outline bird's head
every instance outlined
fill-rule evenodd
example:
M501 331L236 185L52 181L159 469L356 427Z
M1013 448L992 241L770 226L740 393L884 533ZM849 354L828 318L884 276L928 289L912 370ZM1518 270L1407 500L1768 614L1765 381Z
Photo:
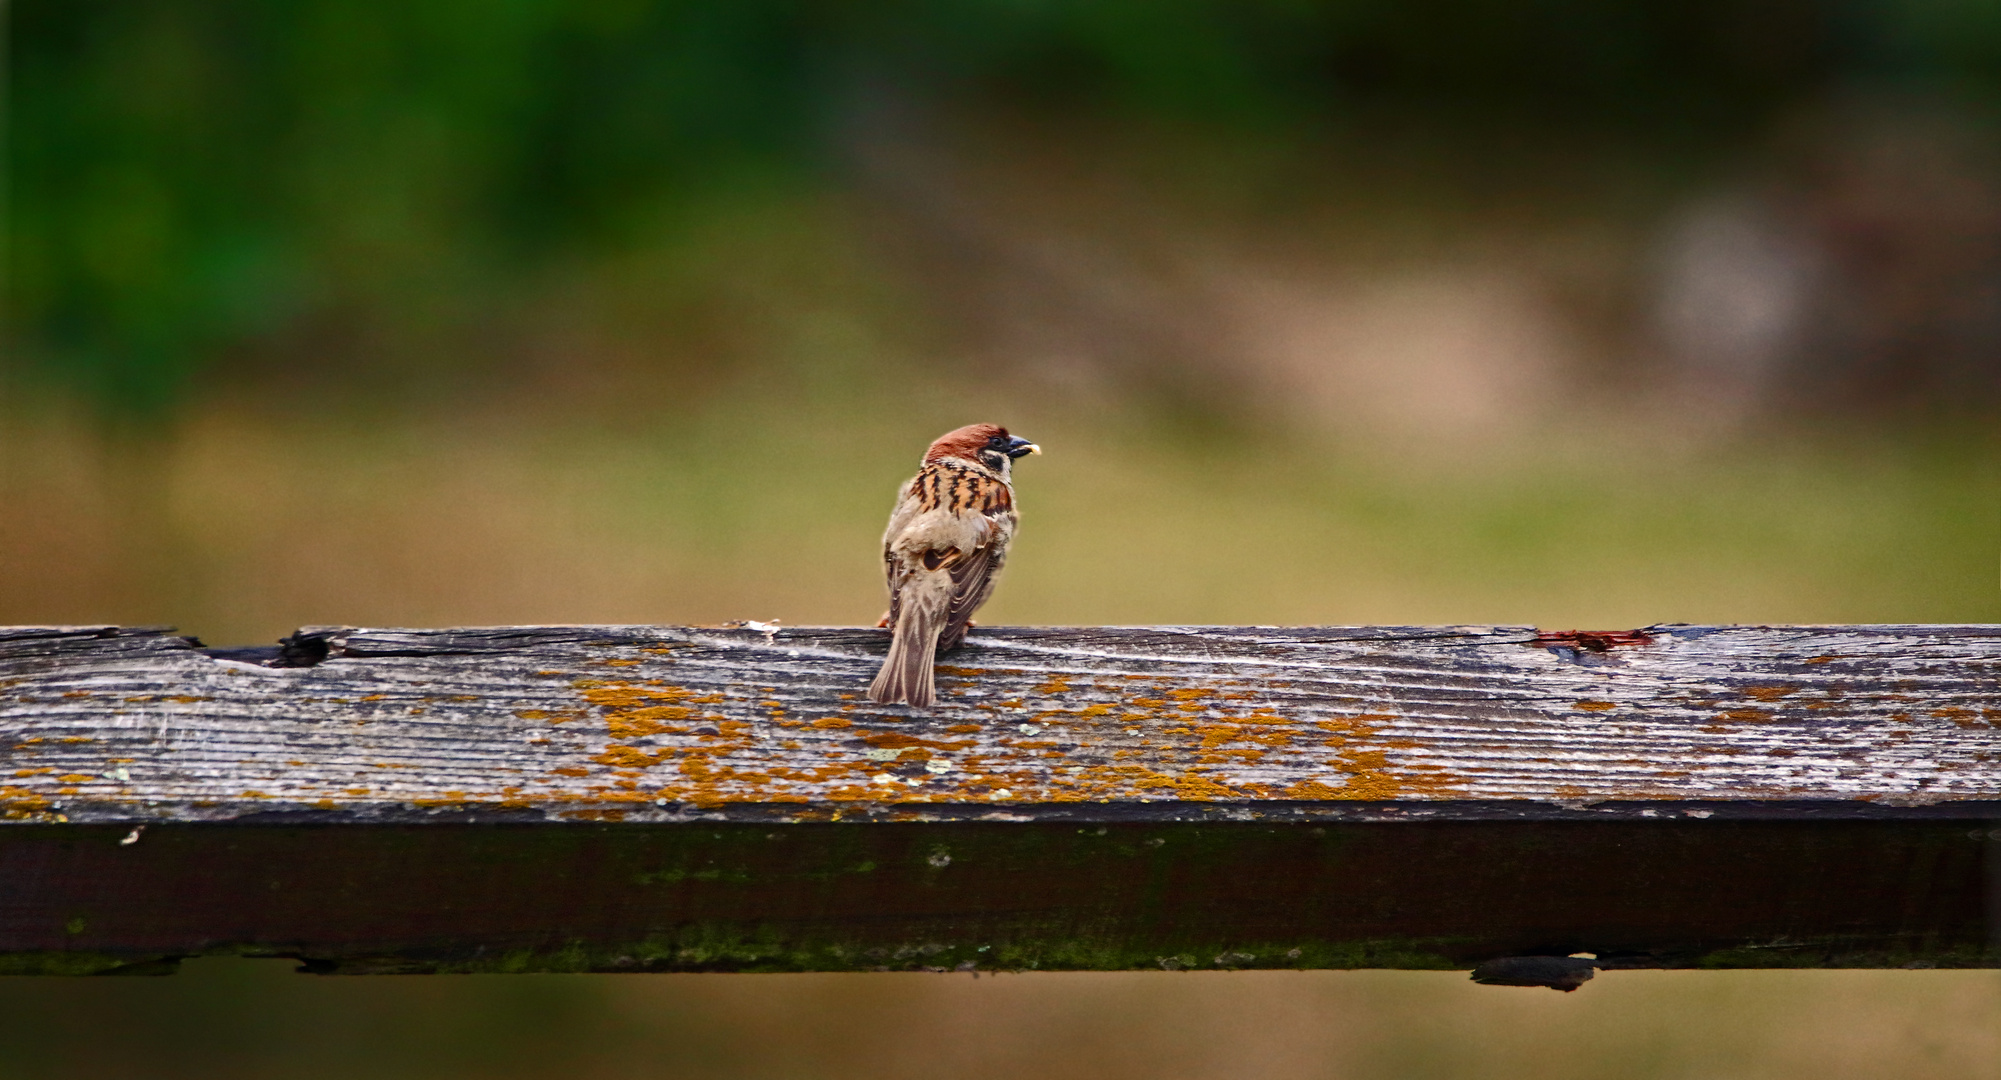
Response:
M1028 440L1012 436L1004 427L985 423L969 425L952 431L934 441L925 455L926 463L950 456L977 462L1004 476L1008 475L1011 460L1029 454L1040 454L1040 448Z

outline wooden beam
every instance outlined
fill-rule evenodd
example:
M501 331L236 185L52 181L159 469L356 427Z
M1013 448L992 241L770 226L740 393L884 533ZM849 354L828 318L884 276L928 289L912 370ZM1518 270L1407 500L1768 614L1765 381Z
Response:
M306 629L271 649L210 650L163 631L97 627L0 630L0 971L155 970L186 954L289 955L321 971L1468 966L1500 957L1594 952L1606 966L2001 965L2001 626L1657 627L1608 634L1488 627L981 629L941 670L939 708L875 707L861 697L887 641L880 631L818 628L542 627L438 630Z

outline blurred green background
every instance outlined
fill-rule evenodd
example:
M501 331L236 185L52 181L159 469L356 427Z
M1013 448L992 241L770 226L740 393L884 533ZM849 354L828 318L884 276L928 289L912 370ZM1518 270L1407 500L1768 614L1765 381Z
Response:
M2001 7L1978 0L1559 0L686 2L463 0L36 0L8 5L6 304L0 400L0 623L172 623L215 644L267 642L303 623L872 622L883 605L874 546L893 491L931 436L974 419L1005 423L1048 449L1020 470L1026 525L990 623L1514 623L1616 629L1656 622L2001 621L2001 520L1992 431L2001 400ZM259 963L210 961L168 981L0 982L0 1075L881 1076L2001 1076L2001 980L1991 973L1613 973L1573 995L1480 988L1424 972L948 978L723 976L312 981Z

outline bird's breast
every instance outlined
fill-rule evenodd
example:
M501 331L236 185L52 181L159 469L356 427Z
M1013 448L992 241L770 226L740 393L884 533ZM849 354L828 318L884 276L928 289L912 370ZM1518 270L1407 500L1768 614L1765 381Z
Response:
M946 548L971 552L1011 533L1011 522L1004 524L984 514L958 512L942 507L918 513L895 535L888 539L891 551L916 552Z

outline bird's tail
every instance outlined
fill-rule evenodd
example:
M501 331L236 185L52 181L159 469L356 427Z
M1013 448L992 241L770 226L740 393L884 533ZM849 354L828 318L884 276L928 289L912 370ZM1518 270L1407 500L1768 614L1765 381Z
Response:
M886 659L869 692L870 700L885 704L903 702L926 709L936 702L933 666L938 640L944 625L946 604L932 601L942 599L919 595L911 597L902 605Z

